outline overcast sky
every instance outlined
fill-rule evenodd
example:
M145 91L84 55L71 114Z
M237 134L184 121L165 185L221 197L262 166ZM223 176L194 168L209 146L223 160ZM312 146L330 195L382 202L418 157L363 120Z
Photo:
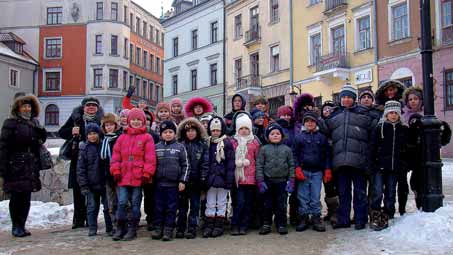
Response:
M159 18L161 15L161 7L163 4L164 9L164 13L168 10L169 10L171 6L172 0L132 0L150 12L155 16Z

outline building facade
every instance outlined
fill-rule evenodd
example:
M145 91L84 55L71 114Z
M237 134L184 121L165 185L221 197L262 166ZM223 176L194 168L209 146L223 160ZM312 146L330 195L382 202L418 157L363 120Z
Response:
M279 106L289 103L290 57L290 14L289 1L277 0L231 0L226 2L225 12L226 18L226 69L227 111L231 111L231 97L236 93L240 93L245 96L248 102L252 102L256 96L264 95L269 101L270 105L269 113L274 117Z
M212 103L216 112L220 115L224 115L224 4L222 0L194 1L196 2L175 0L173 3L174 11L169 17L163 20L162 24L166 32L165 39L164 97L166 102L176 97L180 97L184 102L195 96L202 96L208 98Z
M137 87L133 100L141 98L149 101L153 108L162 97L163 74L162 70L163 48L163 30L158 19L130 0L108 0L90 1L86 0L62 1L39 0L35 1L26 0L20 1L1 1L0 7L7 15L0 16L0 26L2 31L13 32L30 41L28 50L40 63L37 82L37 92L45 113L52 111L54 117L46 119L49 114L42 114L42 120L49 131L56 131L67 119L75 106L79 105L83 97L89 95L98 97L105 111L116 112L120 111L122 98L130 85Z
M300 1L293 1L293 24L294 64L293 89L295 93L306 92L311 93L315 98L315 102L319 107L324 102L328 100L338 101L339 92L344 84L349 82L359 90L370 88L376 89L378 83L376 29L375 10L374 1L364 0L323 0L304 0Z

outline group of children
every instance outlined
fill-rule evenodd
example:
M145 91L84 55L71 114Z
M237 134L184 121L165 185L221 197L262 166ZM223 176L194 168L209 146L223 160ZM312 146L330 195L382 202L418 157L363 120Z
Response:
M318 112L310 94L301 94L293 106L281 106L277 112L277 121L269 117L267 100L258 97L251 112L246 111L246 101L241 94L232 97L232 111L223 118L216 115L210 102L202 97L191 98L184 106L179 98L167 103L162 102L157 105L156 118L143 103L134 109L127 100L119 117L111 113L105 114L100 127L92 123L85 128L87 140L81 144L77 169L77 178L83 194L88 198L88 223L90 236L97 234L97 217L101 203L103 204L106 230L116 240L131 240L136 238L141 212L142 193L144 195L146 219L153 239L167 241L172 240L176 228L176 238L196 238L201 217L203 221L201 233L203 237L217 237L223 235L228 218L231 214L231 235L245 235L250 227L260 226L259 234L270 234L274 222L278 234L287 234L287 206L289 193L290 222L296 225L296 231L303 231L310 227L321 232L326 230L321 214L321 189L324 183L328 213L325 219L330 220L334 228L343 228L352 225L350 219L352 183L354 190L354 220L356 229L364 229L369 213L371 227L378 231L385 228L395 212L396 186L404 190L397 196L407 196L407 172L412 169L411 186L416 195L417 207L422 206L423 193L420 181L421 162L408 162L409 153L421 153L420 119L423 113L420 89L408 88L403 96L404 87L398 81L390 81L381 85L375 98L381 100L375 105L373 91L367 90L358 95L354 86L347 84L341 90L339 106L327 101ZM405 212L405 201L399 201L401 215ZM227 209L230 199L232 210Z

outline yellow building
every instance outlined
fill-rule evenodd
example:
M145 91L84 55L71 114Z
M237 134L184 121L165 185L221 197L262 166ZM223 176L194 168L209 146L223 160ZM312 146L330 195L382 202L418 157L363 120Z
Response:
M305 92L311 93L315 98L315 102L319 105L328 100L338 100L338 94L344 84L349 82L360 90L371 87L375 91L378 83L377 70L377 61L375 23L375 10L374 1L366 0L292 0L293 8L293 52L294 64L293 85L296 93Z
M252 102L256 96L263 95L270 101L270 115L274 114L279 106L289 102L290 58L290 12L288 0L228 0L225 7L226 27L226 63L225 67L227 96L227 112L231 110L231 97L236 93L240 93L246 97L248 102Z

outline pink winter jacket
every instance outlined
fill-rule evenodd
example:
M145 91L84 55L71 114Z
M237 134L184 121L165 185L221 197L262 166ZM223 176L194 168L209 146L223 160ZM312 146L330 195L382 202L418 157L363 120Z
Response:
M150 178L154 175L156 168L156 162L155 145L152 136L146 132L146 127L136 129L128 127L118 139L114 146L113 151L110 168L110 171L113 176L119 174L121 175L121 179L117 186L127 186L140 187L142 184L142 177L144 176Z
M258 155L260 146L260 144L256 138L255 139L247 144L247 151L246 159L250 160L250 164L251 165L244 167L244 175L246 179L245 181L240 181L239 184L242 185L256 185L256 159ZM236 139L231 139L235 152L238 146L238 143Z

